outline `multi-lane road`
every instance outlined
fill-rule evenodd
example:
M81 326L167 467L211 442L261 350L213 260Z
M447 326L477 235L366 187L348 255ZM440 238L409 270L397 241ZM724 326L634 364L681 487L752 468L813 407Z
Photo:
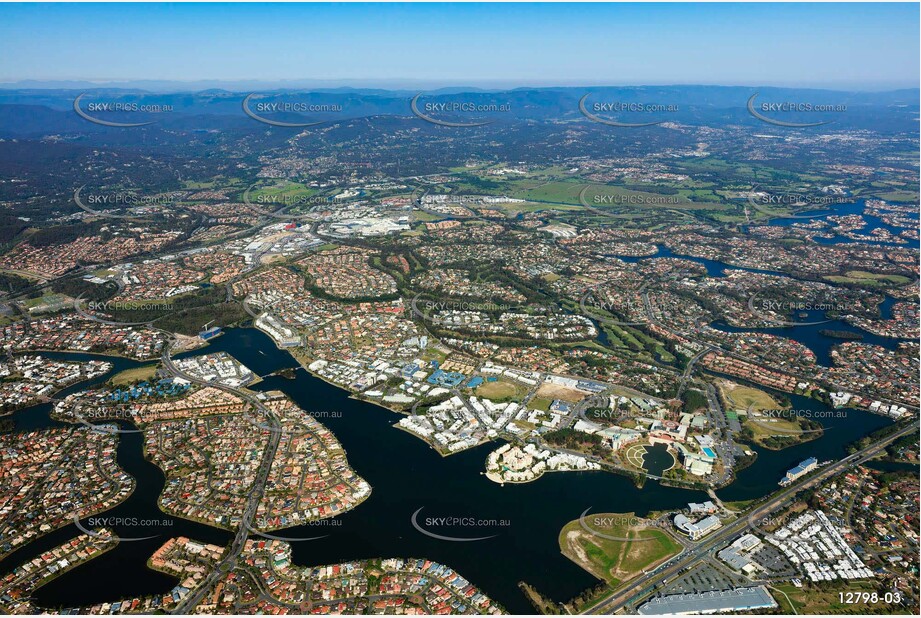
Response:
M173 343L171 338L164 347L162 362L165 369L172 374L198 384L214 387L231 393L243 399L264 415L268 424L263 428L269 430L269 440L263 453L263 457L252 486L241 521L230 547L221 560L200 585L179 602L171 613L188 615L192 613L206 593L213 588L222 577L236 566L236 562L248 538L258 506L262 498L264 489L282 434L280 423L274 413L247 392L215 382L207 382L180 371L173 362L170 356L170 349Z
M876 455L883 448L904 435L917 434L920 422L916 421L898 431L875 442L862 450L823 468L816 474L788 486L769 497L765 503L712 534L691 549L680 554L657 569L630 582L628 588L604 599L583 610L582 614L613 614L628 606L634 606L654 592L657 586L685 569L693 566L710 552L725 545L733 538L752 528L752 522L769 515L788 505L791 499L800 491L818 484L848 468L860 464Z

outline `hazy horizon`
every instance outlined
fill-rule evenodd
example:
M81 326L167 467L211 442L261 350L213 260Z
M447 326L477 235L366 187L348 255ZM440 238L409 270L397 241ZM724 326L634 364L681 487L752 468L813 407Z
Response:
M783 3L728 4L304 4L79 4L0 4L0 81L7 87L20 81L63 82L263 83L280 85L293 82L380 88L441 87L501 88L569 86L710 85L780 87L873 91L919 87L919 55L904 52L919 47L919 5L912 3L795 4Z
M140 78L136 79L79 79L57 80L27 79L0 83L0 89L77 90L86 88L136 90L157 94L194 93L212 90L224 90L232 93L249 91L254 87L268 91L281 90L329 91L340 90L378 90L391 92L410 91L434 92L441 90L498 91L585 88L726 88L820 90L834 92L871 93L921 89L921 85L863 87L829 86L825 85L770 83L673 83L669 82L605 83L588 83L579 81L511 82L479 80L460 80L456 82L445 82L405 79L384 80L380 79L316 80L311 79L267 80L252 79L224 80L201 79L181 80Z

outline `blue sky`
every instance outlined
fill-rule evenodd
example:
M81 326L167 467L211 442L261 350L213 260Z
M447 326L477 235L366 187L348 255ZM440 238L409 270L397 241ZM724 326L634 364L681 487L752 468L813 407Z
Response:
M919 86L919 4L501 4L323 4L81 4L0 4L0 81L73 79L260 80L306 79L368 81L409 80L433 85L664 84L778 85L877 89Z

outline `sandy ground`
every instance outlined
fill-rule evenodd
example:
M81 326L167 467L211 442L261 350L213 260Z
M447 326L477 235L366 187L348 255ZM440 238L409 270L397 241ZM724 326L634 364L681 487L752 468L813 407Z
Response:
M577 390L554 384L544 383L538 389L535 396L551 399L557 399L569 402L578 402L587 396L587 394Z

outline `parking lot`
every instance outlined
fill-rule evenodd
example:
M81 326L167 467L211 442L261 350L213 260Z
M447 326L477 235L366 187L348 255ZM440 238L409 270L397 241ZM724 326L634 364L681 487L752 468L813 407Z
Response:
M751 583L746 578L728 573L716 568L710 564L704 563L670 582L665 588L665 594L690 593L696 593L714 590L724 590Z

